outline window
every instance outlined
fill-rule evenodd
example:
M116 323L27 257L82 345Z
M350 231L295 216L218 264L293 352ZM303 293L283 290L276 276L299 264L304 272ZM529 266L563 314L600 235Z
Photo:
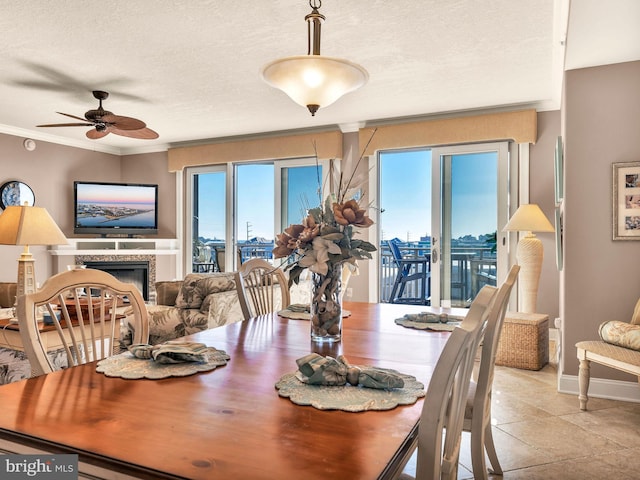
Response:
M314 158L251 163L251 162L206 167L188 168L187 173L187 195L190 200L187 218L191 218L188 235L192 239L191 252L187 252L188 271L226 271L235 270L240 262L256 257L270 259L275 236L290 224L301 222L309 207L317 206L320 200L318 190L329 170L325 162L316 163ZM236 251L236 255L225 255L229 251Z

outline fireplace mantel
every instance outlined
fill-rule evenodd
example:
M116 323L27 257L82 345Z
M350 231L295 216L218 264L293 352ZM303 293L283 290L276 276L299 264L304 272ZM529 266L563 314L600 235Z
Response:
M68 238L69 243L65 245L54 246L50 248L49 253L55 256L98 255L178 255L180 251L177 239L116 238L97 238L93 239L81 238Z
M85 261L113 261L113 262L144 259L150 261L150 282L183 278L182 253L178 239L144 238L112 238L68 238L68 244L50 247L48 253L52 256L53 264L53 274L63 271L71 264L81 263Z

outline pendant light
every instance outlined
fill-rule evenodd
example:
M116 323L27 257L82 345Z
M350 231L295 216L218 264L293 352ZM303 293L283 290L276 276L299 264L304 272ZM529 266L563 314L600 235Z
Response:
M338 58L324 56L320 55L321 24L325 17L317 11L321 6L321 0L310 0L309 4L313 10L305 18L308 25L308 55L292 56L276 60L266 65L262 71L262 77L266 83L285 92L291 99L302 106L306 106L313 117L319 108L325 107L333 103L342 96L363 86L368 81L368 72L362 67L352 62Z

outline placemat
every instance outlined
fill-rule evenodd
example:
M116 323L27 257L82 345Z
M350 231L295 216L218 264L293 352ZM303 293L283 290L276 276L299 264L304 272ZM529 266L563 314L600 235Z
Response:
M116 377L128 379L159 379L173 377L189 376L199 372L211 371L220 366L225 366L230 358L224 351L215 349L209 346L205 353L207 357L207 361L203 363L197 362L187 362L171 364L164 364L158 363L150 359L139 359L135 357L129 352L125 352L102 360L97 363L96 371L110 377Z
M295 373L286 374L276 383L275 387L281 397L289 398L294 404L314 407L321 410L340 410L348 412L358 412L372 410L389 410L401 405L409 405L415 403L418 398L425 396L424 385L414 377L392 370L388 371L401 375L405 383L404 388L386 390L382 390L350 385L336 386L309 385L302 382L297 378Z
M445 331L452 331L460 324L463 319L462 317L445 314L432 314L425 312L422 313L406 315L403 317L395 319L395 323L404 327L422 330Z
M397 324L407 328L412 328L422 330L445 331L453 331L462 322L435 323L416 322L404 319L396 319L395 322Z

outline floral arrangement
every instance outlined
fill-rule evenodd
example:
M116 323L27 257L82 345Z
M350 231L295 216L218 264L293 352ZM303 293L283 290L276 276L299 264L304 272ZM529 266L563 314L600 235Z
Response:
M363 156L360 156L349 179L345 181L341 172L335 182L338 191L327 196L323 205L308 209L308 214L301 224L293 224L277 235L273 252L274 258L288 258L289 260L284 268L289 271L289 283L298 283L301 273L306 269L326 277L337 266L347 263L356 266L358 260L372 258L371 252L376 251L376 247L367 241L355 238L359 228L369 228L374 222L366 215L366 210L362 208L354 197L359 190L354 183L355 174Z

